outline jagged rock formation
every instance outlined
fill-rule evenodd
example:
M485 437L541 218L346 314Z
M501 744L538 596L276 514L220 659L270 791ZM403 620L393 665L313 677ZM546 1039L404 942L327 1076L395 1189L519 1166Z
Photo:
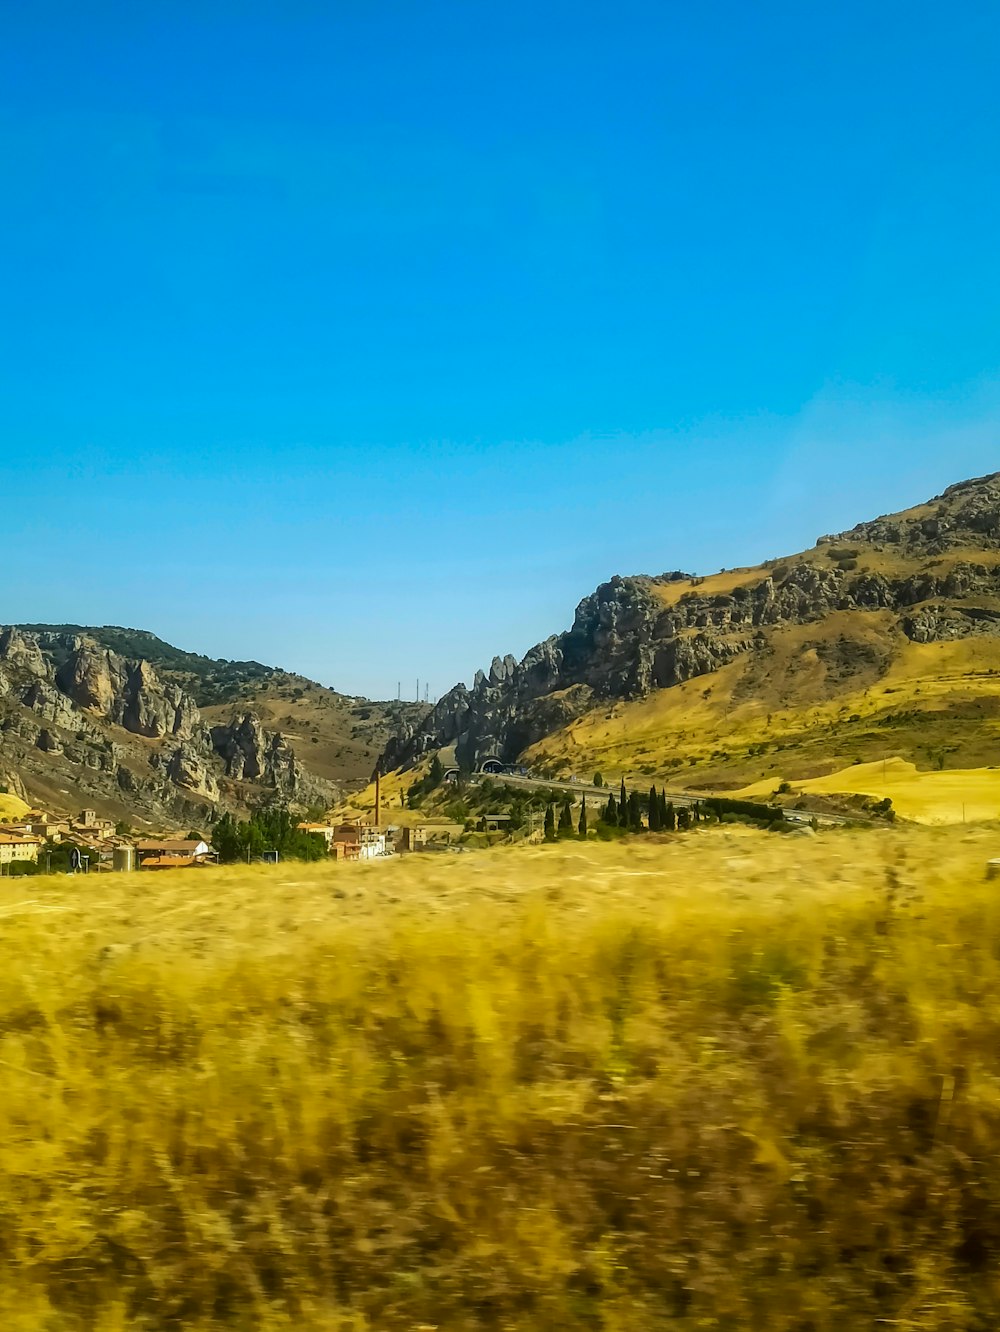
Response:
M240 809L268 796L284 800L329 802L337 794L330 784L308 775L282 736L264 729L255 715L242 710L228 722L206 724L194 699L177 683L163 680L149 660L126 658L85 634L0 629L0 767L10 789L39 790L49 803L62 794L68 808L94 802L155 818L206 817L219 805Z
M840 535L821 537L813 551L726 577L726 586L712 591L712 581L675 573L652 577L614 577L578 604L572 628L533 647L518 664L513 657L495 658L488 674L478 671L471 689L457 684L421 723L400 729L378 760L381 772L410 764L429 751L454 744L459 763L471 769L493 754L506 762L602 701L632 699L715 671L743 654L765 651L772 631L780 625L819 623L836 612L890 612L902 637L921 643L978 635L1000 636L1000 477L999 473L949 487L941 496L913 510L863 523ZM852 646L848 642L838 649L849 672ZM858 658L870 663L870 649L859 649Z

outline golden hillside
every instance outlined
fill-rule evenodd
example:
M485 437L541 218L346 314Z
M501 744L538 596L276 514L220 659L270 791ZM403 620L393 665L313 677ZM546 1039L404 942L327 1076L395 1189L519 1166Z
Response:
M490 756L530 765L540 776L618 779L730 791L771 778L799 782L854 765L899 757L924 770L987 768L1000 761L1000 473L953 486L932 501L819 539L812 550L704 578L679 573L611 579L579 604L572 628L534 647L522 661L496 657L489 672L445 695L419 729L392 740L381 758L382 769L409 768L436 747L447 746L470 771Z

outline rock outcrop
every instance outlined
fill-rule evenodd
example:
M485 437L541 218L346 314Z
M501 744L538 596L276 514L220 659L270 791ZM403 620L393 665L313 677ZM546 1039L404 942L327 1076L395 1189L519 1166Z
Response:
M206 725L193 698L176 683L163 680L150 661L126 658L84 635L0 628L0 771L16 775L20 791L35 778L50 788L58 778L72 805L99 798L156 817L206 815L218 805L241 809L263 798L328 802L336 794L328 784L306 774L282 735L265 730L253 714L240 713L227 725Z
M632 699L715 671L742 655L764 649L777 626L818 622L836 612L890 612L902 636L919 643L976 635L1000 636L1000 473L956 485L919 509L862 523L841 535L821 537L814 552L751 570L727 592L699 592L699 581L682 574L612 578L578 604L572 628L535 646L518 663L511 657L495 658L488 673L478 672L471 689L456 684L419 726L403 728L389 743L378 762L382 772L413 763L426 753L453 744L460 764L473 769L493 755L509 763L535 743L603 701ZM673 586L685 580L694 585L677 597Z

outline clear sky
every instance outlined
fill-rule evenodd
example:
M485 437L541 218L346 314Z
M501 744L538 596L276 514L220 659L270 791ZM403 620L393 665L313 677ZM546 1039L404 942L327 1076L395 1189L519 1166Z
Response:
M148 628L185 648L284 665L348 691L383 697L428 680L432 694L568 625L577 601L614 572L707 571L797 550L821 534L928 497L956 479L1000 469L1000 10L995 3L590 3L181 0L110 3L5 5L0 53L1 254L0 427L5 465L3 621L114 623Z

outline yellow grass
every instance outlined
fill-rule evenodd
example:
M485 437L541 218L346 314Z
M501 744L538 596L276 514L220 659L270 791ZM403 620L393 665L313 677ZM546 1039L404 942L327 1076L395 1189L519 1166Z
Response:
M949 824L1000 819L1000 770L989 768L966 770L918 771L914 764L897 757L885 761L855 765L824 777L794 782L793 790L805 793L844 794L865 794L877 799L890 798L896 811L905 818L928 824ZM751 798L769 794L775 789L775 780L769 779L751 785L736 794L742 797Z
M770 632L770 652L762 658L748 653L719 670L633 702L599 706L527 752L534 764L560 759L575 772L601 771L605 777L636 777L644 766L661 778L679 760L686 765L678 774L683 780L742 777L741 785L762 769L779 774L792 758L807 770L794 776L816 776L848 765L858 734L867 730L865 758L902 752L931 767L931 757L920 750L930 741L944 748L958 742L973 760L1000 755L1000 717L992 714L1000 692L1000 640L986 637L923 645L902 640L887 613L835 612L819 624L780 627ZM888 670L841 681L827 669L812 643L836 640L840 635L889 655ZM870 728L888 714L909 714L904 726L872 733ZM748 748L761 742L768 747L768 759L747 760ZM972 713L952 721L947 710L959 708ZM713 762L712 754L727 753L728 763Z
M651 584L649 590L663 606L674 606L685 596L705 597L722 594L731 594L736 588L744 586L753 587L767 577L768 571L762 566L723 571L716 574L663 583Z
M357 1332L516 1330L867 1332L879 1326L940 1331L997 1327L1000 1170L1000 897L982 870L1000 842L997 831L898 829L796 838L715 829L660 843L561 846L357 866L300 866L0 882L0 1326L13 1332L162 1332L169 1328Z
M428 821L428 814L408 808L406 798L410 786L428 771L430 761L426 760L405 771L393 771L382 777L380 783L381 821L406 826L414 826ZM375 807L375 784L371 781L365 788L349 797L336 813L348 818L373 818Z
M0 793L0 820L7 821L15 821L21 819L32 808L16 795Z

